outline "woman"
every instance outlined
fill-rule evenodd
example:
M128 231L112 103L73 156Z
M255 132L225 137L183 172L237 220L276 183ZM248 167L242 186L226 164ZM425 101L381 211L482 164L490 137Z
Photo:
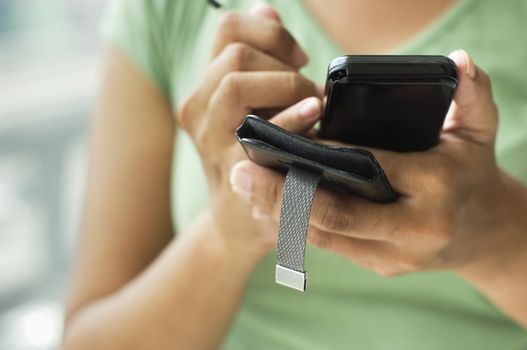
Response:
M82 237L66 314L64 349L260 349L522 349L527 347L527 224L524 212L527 207L527 120L525 59L527 50L515 37L526 30L523 19L527 12L524 2L462 1L346 1L292 0L257 6L246 12L251 2L228 3L230 7L244 12L216 12L200 1L140 1L117 1L105 21L104 32L109 45L101 99L94 119L90 172ZM407 154L374 151L402 199L395 204L379 205L318 189L313 208L306 262L310 277L309 291L302 295L273 283L276 226L283 176L248 162L232 134L247 112L256 110L276 124L300 134L308 133L321 115L321 87L329 60L343 53L445 54L462 47L472 54L479 66L462 50L451 53L458 66L460 84L438 146L427 152ZM489 72L501 119L496 148L495 137L498 117L485 68ZM382 276L407 275L389 279Z

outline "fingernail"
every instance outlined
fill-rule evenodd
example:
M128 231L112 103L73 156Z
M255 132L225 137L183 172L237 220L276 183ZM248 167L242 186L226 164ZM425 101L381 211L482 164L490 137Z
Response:
M308 58L306 54L297 43L293 46L292 57L293 61L296 66L300 67L304 66L307 62Z
M464 58L466 65L466 73L469 78L474 79L475 79L476 75L476 68L472 60L468 54L465 50L460 50L464 57Z
M254 178L252 173L245 168L240 166L236 166L231 170L230 182L232 190L243 198L247 200L251 200L251 191L253 186Z
M308 119L317 119L320 114L320 106L316 99L312 98L310 98L302 104L299 109L299 114L305 118Z
M457 50L452 52L449 56L449 57L455 61L463 61L463 62L465 66L465 74L471 79L475 79L476 74L476 70L473 62L470 58L466 51L462 50Z
M252 216L255 220L262 221L270 221L270 215L262 210L258 207L253 207L252 210Z

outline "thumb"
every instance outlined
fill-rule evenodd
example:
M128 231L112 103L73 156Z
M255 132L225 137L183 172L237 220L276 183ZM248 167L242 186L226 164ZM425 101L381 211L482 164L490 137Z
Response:
M296 104L284 110L269 120L271 122L295 134L304 134L308 133L318 120L321 114L322 104L321 99L314 97L309 97L302 100Z
M265 3L260 3L255 5L251 8L250 13L257 16L266 17L274 20L280 23L281 23L281 20L278 14L275 9L271 6Z
M490 80L488 76L482 69L475 65L469 55L463 50L458 50L451 53L449 56L456 64L459 83L454 98L445 122L444 131L454 133L454 134L470 141L482 144L494 144L498 121L498 114L496 106L493 99Z

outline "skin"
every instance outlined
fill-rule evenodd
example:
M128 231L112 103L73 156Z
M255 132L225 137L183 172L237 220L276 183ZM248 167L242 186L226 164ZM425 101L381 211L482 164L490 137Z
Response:
M211 198L193 225L174 237L171 229L169 195L171 161L175 122L169 104L160 91L117 49L109 47L107 54L105 76L92 130L90 172L81 240L67 305L63 349L214 349L220 345L238 307L248 279L259 260L276 244L276 210L279 206L283 176L249 163L232 136L245 114L256 110L281 127L303 135L309 134L321 111L320 89L297 72L308 60L289 33L282 27L276 12L267 6L258 6L248 14L226 12L214 39L213 54L204 79L176 113L176 122L189 133L199 151L209 183ZM467 278L509 315L526 325L526 306L520 296L525 294L525 274L516 266L525 266L525 243L521 210L527 207L527 190L496 167L493 152L494 138L497 118L487 77L462 52L453 56L460 65L461 85L449 120L453 123L445 130L440 147L422 154L399 155L374 150L395 187L405 195L395 205L379 206L354 198L341 198L323 190L317 192L309 235L315 245L342 255L384 274L396 274L425 269L452 269ZM399 270L387 270L393 263ZM320 22L326 14L320 9ZM403 172L399 163L408 165Z

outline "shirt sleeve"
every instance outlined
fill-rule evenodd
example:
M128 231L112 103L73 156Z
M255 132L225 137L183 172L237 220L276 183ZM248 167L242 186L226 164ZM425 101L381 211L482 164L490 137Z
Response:
M170 96L169 75L168 68L166 64L166 53L163 43L166 37L166 33L162 21L163 5L164 1L148 0L112 0L107 9L101 23L100 30L103 40L119 49L166 95Z

